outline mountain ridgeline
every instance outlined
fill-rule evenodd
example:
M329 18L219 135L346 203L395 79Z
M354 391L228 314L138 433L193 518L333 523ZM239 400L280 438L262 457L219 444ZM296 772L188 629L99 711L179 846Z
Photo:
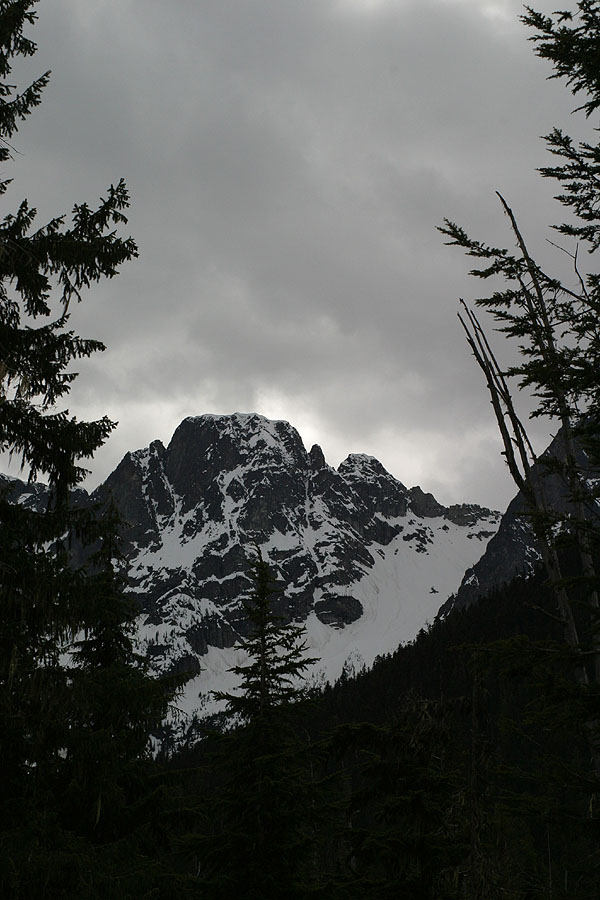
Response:
M440 614L467 607L517 576L532 574L540 559L519 493L503 515L469 503L445 507L419 487L407 488L370 455L351 454L336 468L329 466L317 444L307 451L297 431L285 421L273 421L256 414L206 415L184 419L166 447L159 441L127 454L106 481L90 495L78 488L71 497L74 505L113 501L123 519L122 562L128 590L138 606L136 644L157 674L187 673L190 677L179 705L185 723L218 710L211 692L236 688L230 669L246 660L240 642L250 634L243 604L250 591L249 560L258 547L283 589L273 600L278 615L305 628L309 655L317 660L308 670L309 682L317 684L355 673L414 637ZM12 480L12 497L18 503L42 510L48 500L45 486ZM558 510L567 504L560 476L538 464L545 490ZM561 455L558 436L548 450L549 457Z
M157 672L191 672L182 706L189 715L206 711L208 691L230 686L228 669L240 659L239 641L248 631L242 603L250 588L247 560L258 546L285 590L275 600L277 614L305 626L310 653L319 660L311 669L311 678L335 680L343 673L372 664L377 656L393 651L401 642L411 640L460 586L465 570L478 561L501 522L498 513L470 504L445 507L418 487L407 488L371 456L352 454L335 469L327 464L317 444L308 453L297 431L287 422L270 420L255 414L193 416L180 423L167 447L155 440L147 448L129 453L92 496L93 501L113 499L125 523L122 548L128 588L139 604L138 645ZM22 503L42 504L44 488L14 482L15 497ZM87 503L85 492L77 491L76 502Z
M479 558L499 524L498 514L471 504L445 508L419 488L408 489L371 456L351 455L336 469L328 466L318 445L307 452L297 431L290 424L253 414L206 415L183 420L166 449L158 440L145 449L128 453L98 492L101 499L111 494L127 524L124 548L130 589L140 601L139 641L157 671L189 670L195 674L186 693L185 708L190 713L202 710L208 690L222 683L237 655L236 643L248 634L242 601L249 590L248 557L258 545L285 589L275 602L278 615L305 625L311 655L319 658L312 675L336 679L346 667L370 665L377 655L393 650L402 641L412 639L460 582L466 568Z

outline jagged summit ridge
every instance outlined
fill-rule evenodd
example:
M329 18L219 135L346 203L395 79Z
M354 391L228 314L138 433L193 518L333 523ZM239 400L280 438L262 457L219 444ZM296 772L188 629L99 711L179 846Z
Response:
M247 559L257 545L287 589L276 601L279 615L305 625L310 655L318 658L312 677L335 679L350 666L368 664L414 636L458 587L464 572L478 560L498 526L499 514L474 505L443 506L419 487L408 488L372 456L352 453L336 469L328 464L318 444L307 451L297 430L285 421L275 421L256 414L190 416L179 424L166 448L158 439L147 447L127 453L92 499L100 502L111 496L124 519L123 568L129 591L139 605L137 645L157 672L186 671L194 673L181 703L189 717L211 710L210 690L233 688L231 667L244 661L240 640L248 633L242 602L250 587ZM44 488L11 481L14 501L43 507ZM85 492L78 492L78 502L86 502Z
M239 640L247 633L241 601L249 588L247 556L257 544L287 587L278 602L280 615L306 625L311 654L320 657L318 666L329 678L339 677L349 655L370 665L376 655L393 650L401 641L411 639L459 584L463 571L479 557L498 524L498 514L475 506L444 507L419 488L408 488L389 473L375 457L352 453L336 468L328 465L318 444L307 451L295 427L253 413L228 415L202 415L183 419L166 448L158 440L141 450L128 453L97 493L99 498L111 493L129 526L125 535L126 569L130 591L138 598L140 647L158 671L189 669L198 673L187 692L186 709L197 712L206 689L227 676L226 669L235 661Z

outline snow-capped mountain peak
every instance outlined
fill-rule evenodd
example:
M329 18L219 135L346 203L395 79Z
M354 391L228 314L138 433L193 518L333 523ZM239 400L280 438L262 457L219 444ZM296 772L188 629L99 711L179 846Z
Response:
M122 550L128 589L139 605L138 645L157 672L185 671L192 674L180 704L188 717L214 710L210 691L233 689L234 677L229 669L245 660L241 642L248 632L242 600L250 589L249 559L257 545L285 589L275 600L276 610L285 620L301 623L306 629L309 656L318 657L310 678L334 680L411 640L459 586L464 572L482 556L488 541L498 529L500 514L472 505L443 506L419 487L407 488L370 455L352 453L336 468L328 465L318 444L307 451L297 431L289 423L237 412L232 415L204 415L183 419L166 448L158 439L145 448L128 453L91 499L102 501L111 496L125 521ZM10 487L15 501L43 509L46 488L13 480ZM77 491L77 503L91 502L84 491Z
M208 689L222 685L226 669L240 659L239 641L246 633L241 600L249 588L248 557L257 544L287 589L277 601L279 614L306 625L310 654L320 657L313 674L331 679L339 678L349 656L370 665L377 655L394 650L400 642L412 639L460 583L464 570L480 557L487 541L498 528L499 514L472 505L445 508L418 487L409 489L391 475L375 457L352 453L336 469L328 465L318 444L307 452L297 431L286 422L270 420L258 415L237 413L229 416L204 415L183 420L166 448L156 440L148 448L128 454L98 491L99 497L111 492L128 524L125 548L130 589L140 601L139 644L158 671L187 669L197 673L188 686L184 706L189 713L202 710Z

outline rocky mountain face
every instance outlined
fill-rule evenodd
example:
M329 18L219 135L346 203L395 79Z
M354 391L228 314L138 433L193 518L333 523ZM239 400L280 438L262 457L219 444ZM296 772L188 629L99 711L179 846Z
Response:
M123 552L129 589L139 602L138 643L157 672L186 671L193 673L180 706L188 717L212 710L209 690L232 688L230 668L245 658L238 642L247 632L241 600L249 590L248 558L258 546L285 588L276 601L278 614L305 626L310 655L318 658L311 677L334 679L413 638L460 584L463 573L481 557L500 524L500 514L472 505L443 506L418 487L408 489L371 456L351 455L336 469L328 465L318 445L307 452L297 431L289 423L238 413L230 416L205 415L183 420L167 447L157 440L147 448L129 453L91 499L113 498L126 524ZM15 500L36 505L43 503L43 487L14 482ZM81 491L76 502L85 502Z
M443 616L453 609L467 608L496 587L509 582L518 574L531 574L542 559L525 514L526 508L520 492L511 502L501 520L497 532L489 542L482 557L472 566L467 569L457 592L449 598L439 612Z
M466 608L498 586L511 581L518 574L529 575L541 561L541 555L527 517L527 505L522 493L518 492L503 515L497 532L489 542L481 558L466 571L458 592L447 601L440 611L443 615L453 608ZM562 514L576 514L564 476L547 462L555 460L564 461L565 450L560 430L532 470L532 475L545 500L547 508ZM587 473L589 483L592 488L597 484L600 472L590 464L579 446L576 451L580 470ZM588 509L588 516L600 516L600 503L594 501Z
M230 666L240 661L239 639L247 633L241 600L249 589L248 557L258 545L286 589L276 601L278 614L305 626L311 655L319 658L314 677L336 678L348 667L366 664L412 637L437 613L441 601L457 588L465 569L478 559L498 527L500 515L470 504L445 508L418 487L408 489L371 456L351 455L336 469L328 465L318 445L307 452L297 431L286 422L268 420L260 416L238 414L230 416L202 416L183 420L166 448L156 440L148 448L127 454L97 493L102 497L111 493L129 527L125 534L125 552L130 590L140 599L139 644L158 671L187 670L194 673L182 705L188 713L203 710L208 689L228 682Z

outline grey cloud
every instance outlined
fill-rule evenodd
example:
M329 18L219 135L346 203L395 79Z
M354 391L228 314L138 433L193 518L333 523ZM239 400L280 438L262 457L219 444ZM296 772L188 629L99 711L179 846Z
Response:
M73 327L108 343L107 353L83 366L70 406L83 416L108 413L123 423L95 463L95 479L103 476L125 450L158 437L167 440L181 415L251 409L308 423L305 430L337 456L359 449L379 456L401 480L422 469L423 487L439 490L441 500L471 499L499 506L513 491L500 459L486 395L455 318L457 296L475 296L480 285L468 283L466 261L446 247L434 228L446 214L491 241L511 242L493 190L504 191L541 248L554 213L548 188L532 171L545 160L538 135L568 120L571 98L534 56L517 21L521 3L472 0L389 0L366 11L348 0L119 0L57 0L40 6L40 23L33 32L40 49L27 71L55 70L47 98L20 135L13 198L27 193L47 216L98 194L124 174L133 198L129 227L142 253L116 280L96 288L73 313ZM549 12L554 0L536 4Z

